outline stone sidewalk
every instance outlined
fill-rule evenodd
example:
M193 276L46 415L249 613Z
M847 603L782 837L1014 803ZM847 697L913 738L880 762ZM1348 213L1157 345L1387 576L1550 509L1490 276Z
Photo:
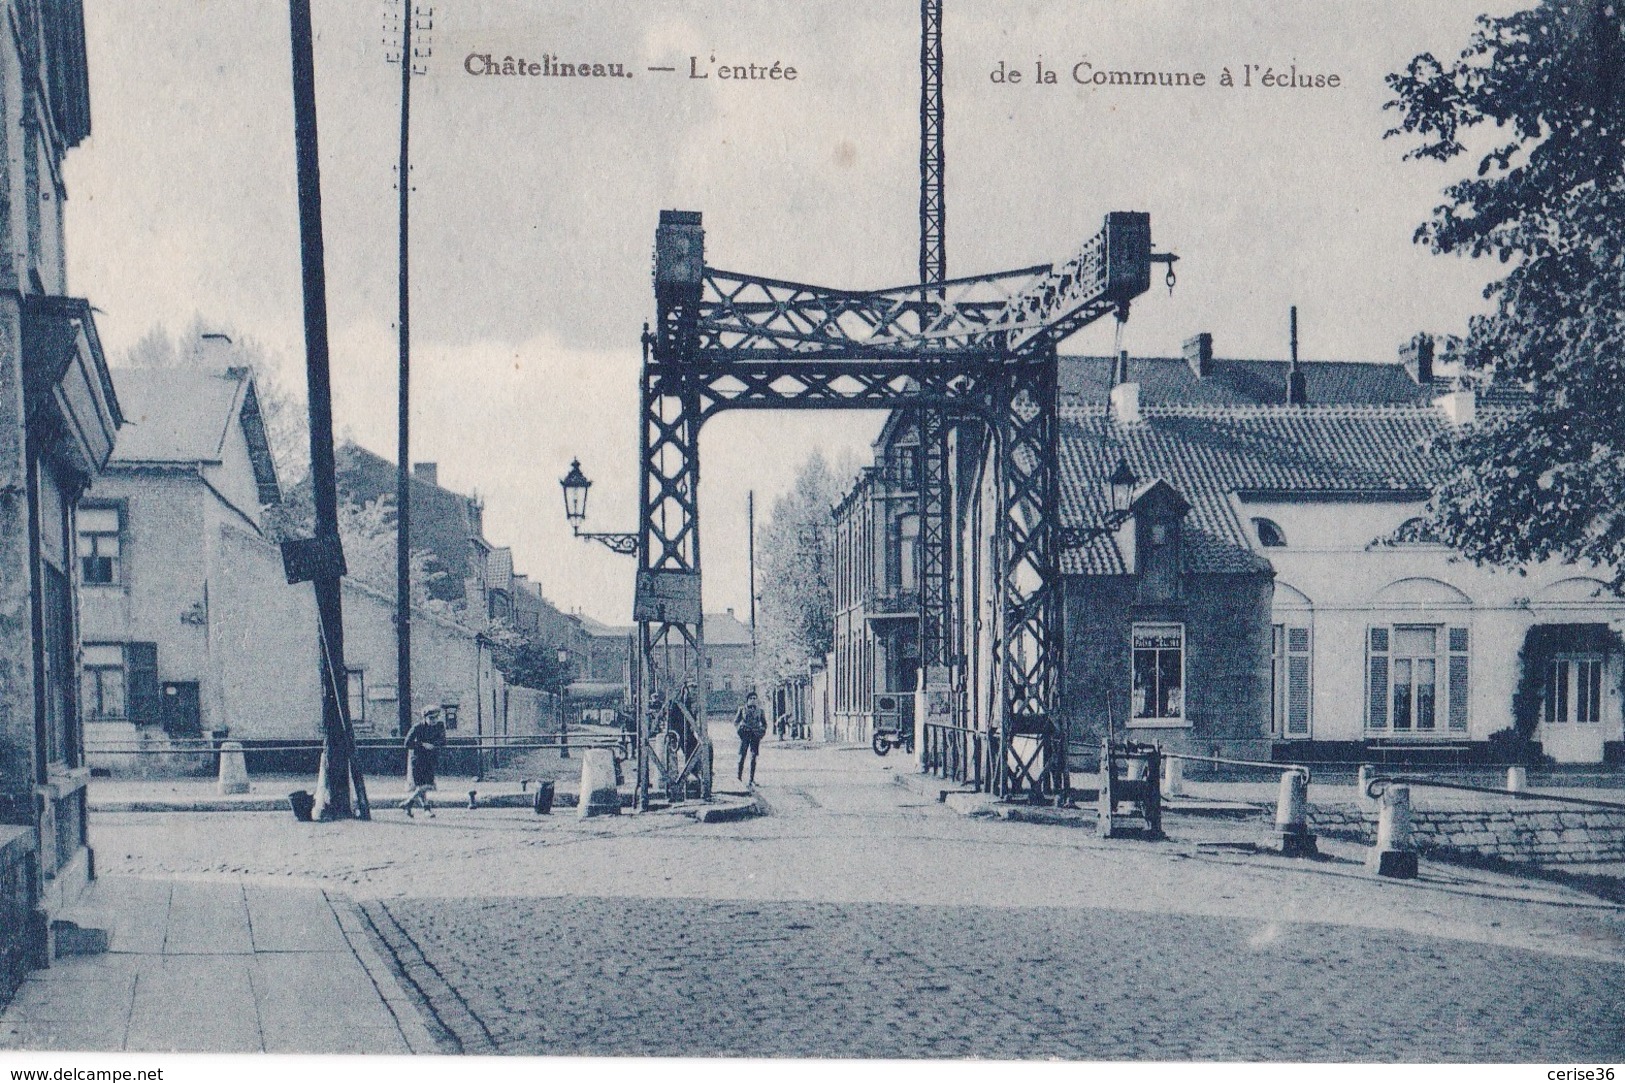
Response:
M109 1052L432 1053L436 1045L363 930L362 919L351 903L316 889L271 888L230 881L116 877L96 880L80 905L84 920L111 932L110 950L105 954L64 958L30 975L0 1018L0 1049Z

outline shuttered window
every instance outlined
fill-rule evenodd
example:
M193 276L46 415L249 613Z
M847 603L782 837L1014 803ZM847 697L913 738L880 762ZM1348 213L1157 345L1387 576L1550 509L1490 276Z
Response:
M1286 738L1306 738L1310 735L1312 688L1310 628L1302 626L1275 625L1273 629L1273 710L1274 732Z

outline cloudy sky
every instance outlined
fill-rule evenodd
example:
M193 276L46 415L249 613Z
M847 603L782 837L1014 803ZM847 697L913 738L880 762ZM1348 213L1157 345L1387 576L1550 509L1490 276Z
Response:
M704 211L711 265L855 289L907 283L915 274L918 238L918 5L916 0L603 0L435 0L430 69L413 83L414 458L439 460L443 483L487 497L487 529L559 604L617 622L629 618L632 561L570 539L556 481L576 455L596 482L589 527L633 529L638 332L653 310L649 258L659 208ZM949 267L956 276L1064 258L1113 209L1150 211L1156 245L1181 255L1174 295L1158 287L1137 304L1124 343L1135 354L1174 354L1189 333L1212 331L1219 356L1284 357L1288 305L1300 306L1302 348L1307 359L1386 359L1416 329L1459 329L1494 269L1430 255L1409 240L1456 170L1400 161L1404 144L1384 139L1384 76L1422 50L1454 54L1486 0L1412 3L1154 0L945 0ZM149 0L87 5L95 134L67 163L70 285L98 305L103 339L115 356L159 323L177 332L195 316L266 343L301 381L303 356L286 6L273 1ZM337 425L364 445L394 456L397 75L381 42L388 3L316 0L318 98ZM865 446L879 426L877 414L723 415L703 435L707 608L745 607L745 492L764 510L815 446L833 457ZM470 54L625 63L633 79L593 80L469 75ZM1206 88L1081 87L1070 75L1080 65L1206 73ZM794 65L794 83L690 78L716 62ZM1337 90L1263 88L1259 76L1292 70L1340 77ZM1068 349L1105 353L1110 327L1080 333ZM1000 64L1024 72L1020 85L990 79ZM1242 83L1251 64L1253 86L1218 87L1225 68ZM1058 82L1034 84L1040 59Z

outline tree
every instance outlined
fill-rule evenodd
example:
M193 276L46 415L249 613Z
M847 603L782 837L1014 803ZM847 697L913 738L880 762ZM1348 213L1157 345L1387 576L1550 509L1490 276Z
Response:
M1400 123L1387 134L1420 139L1405 157L1448 161L1477 156L1476 173L1446 188L1446 200L1418 230L1415 239L1437 252L1499 258L1510 270L1485 290L1493 309L1471 320L1460 358L1475 378L1528 389L1528 409L1486 411L1482 421L1442 441L1449 468L1432 501L1432 516L1443 539L1479 562L1513 565L1553 558L1612 567L1615 590L1625 587L1625 404L1625 26L1618 0L1546 0L1505 17L1481 16L1466 49L1448 65L1425 53L1388 79Z
M387 496L363 504L346 500L338 508L338 526L349 578L363 583L394 601L397 595L396 543L397 532L393 500ZM430 586L445 576L434 553L423 549L413 549L410 555L412 608L454 620L457 612L448 602L431 597Z
M802 465L792 490L776 500L758 538L758 582L761 586L758 644L758 670L765 684L805 669L809 660L825 656L833 648L833 570L834 530L831 512L850 480L850 472L833 471L821 453L815 451Z
M489 632L494 663L509 684L561 693L569 682L571 665L566 661L560 661L558 655L560 645L536 631L522 631L505 622L499 622Z

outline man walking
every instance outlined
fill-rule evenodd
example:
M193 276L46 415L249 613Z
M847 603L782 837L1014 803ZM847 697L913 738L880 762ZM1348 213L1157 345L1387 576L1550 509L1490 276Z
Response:
M736 777L744 782L746 758L749 754L749 785L753 786L760 744L767 731L767 722L758 702L757 694L753 691L747 694L745 701L736 714L736 732L740 740L739 761Z
M413 725L406 737L408 795L401 807L411 818L414 804L420 804L431 818L435 815L427 793L436 788L436 771L438 750L444 739L444 729L441 722L442 713L440 707L432 706L424 710L422 720Z

